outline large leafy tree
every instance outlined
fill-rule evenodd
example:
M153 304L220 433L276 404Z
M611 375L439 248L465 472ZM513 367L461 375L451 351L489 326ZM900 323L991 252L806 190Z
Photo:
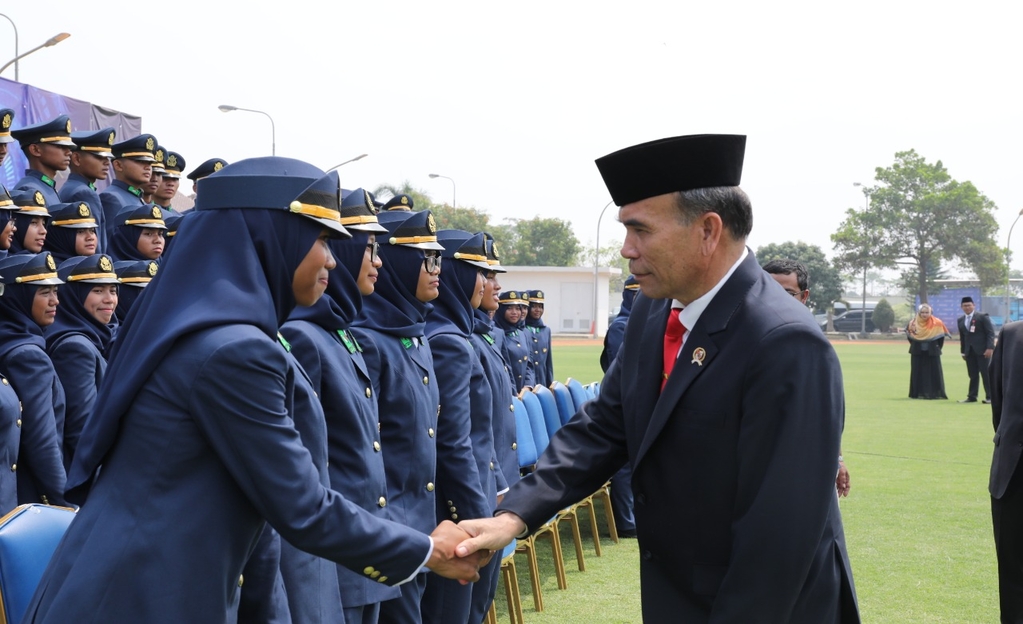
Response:
M519 219L514 221L514 225L505 232L500 232L507 240L502 239L495 231L495 236L501 241L502 257L502 264L533 266L571 266L578 256L581 246L572 230L570 222L555 218L544 218L537 216L531 219Z
M833 302L842 298L842 280L838 269L829 261L820 247L802 242L786 242L777 244L773 243L759 247L754 254L762 266L773 260L786 259L798 261L806 267L809 274L810 297L809 304L811 308L822 313L830 309Z
M944 261L957 261L975 272L983 287L992 286L1004 281L1003 253L994 240L997 226L993 213L996 206L970 182L958 182L951 177L941 162L929 163L913 150L896 153L894 165L886 168L876 167L876 185L865 190L870 205L864 210L848 209L846 219L832 236L840 265L854 270L869 267L892 267L896 262L909 266L909 274L916 279L913 291L926 303L928 294L928 275L933 275Z

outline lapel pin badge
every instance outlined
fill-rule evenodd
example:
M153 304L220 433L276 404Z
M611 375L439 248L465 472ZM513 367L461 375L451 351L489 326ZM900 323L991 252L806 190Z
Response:
M692 359L690 364L694 363L702 367L706 354L705 348L698 347L694 350Z

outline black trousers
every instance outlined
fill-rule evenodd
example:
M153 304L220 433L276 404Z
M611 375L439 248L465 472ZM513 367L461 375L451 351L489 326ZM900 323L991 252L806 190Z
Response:
M966 363L969 377L969 382L968 399L978 399L978 373L983 382L986 399L990 399L990 382L989 369L990 359L983 356L983 352L979 353L970 350L965 356Z
M1003 624L1023 624L1023 486L1023 479L1018 468L1004 495L999 499L992 498L992 516L998 568L1001 620Z

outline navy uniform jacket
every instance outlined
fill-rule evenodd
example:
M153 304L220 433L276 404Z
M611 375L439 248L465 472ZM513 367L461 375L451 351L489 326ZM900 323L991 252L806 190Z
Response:
M435 487L437 418L440 409L440 401L430 346L423 339L402 338L367 327L353 327L352 331L362 348L367 370L373 382L372 391L378 399L380 430L388 492L385 502L391 519L428 534L437 526Z
M1023 322L1012 322L1004 326L992 356L990 373L991 377L993 425L995 430L993 459L990 473L989 488L990 495L997 500L1003 497L1018 467L1023 448L1023 384L1012 380L1023 380L1023 349L1020 349Z
M531 347L531 354L530 358L534 369L534 385L541 385L547 387L554 381L553 365L551 344L552 334L550 327L545 325L531 325L527 324L525 332Z
M65 408L65 393L51 361L44 350L34 345L23 345L13 349L0 360L0 372L7 377L21 399L23 424L18 466L18 500L20 504L43 502L63 505L66 474L62 460L61 443L63 436Z
M717 293L689 334L664 391L660 393L663 339L671 302L637 297L621 351L602 382L600 395L555 434L535 473L512 488L500 507L518 513L533 531L564 506L593 492L627 461L631 463L641 564L643 615L648 622L785 622L795 624L859 621L834 483L844 415L842 379L837 357L805 308L779 289L750 254Z
M5 515L18 505L17 494L17 475L16 466L19 459L19 449L22 419L19 398L7 379L0 374L0 515Z
M141 196L141 190L131 186L120 180L114 180L100 195L105 226L105 235L103 242L108 243L116 225L116 216L125 206L140 206L145 204ZM110 247L104 243L104 253Z
M613 320L609 326L605 336L604 345L600 361L602 369L605 373L616 356L620 348L624 338L625 330L628 320L628 314L620 315Z
M493 332L488 329L490 322L482 312L477 311L475 330L472 336L473 344L482 365L485 376L491 390L494 447L500 469L497 475L497 492L502 495L505 490L520 479L517 454L516 427L512 391L508 369Z
M286 591L288 608L294 624L344 624L344 616L340 599L336 564L299 549L282 539L280 567ZM289 352L287 356L289 367L289 375L295 379L293 406L289 410L293 415L294 424L303 444L312 456L312 461L318 472L320 484L325 488L332 487L328 473L327 434L324 412L317 394L294 354ZM291 349L285 341L286 349Z
M281 332L292 346L292 353L300 362L321 402L326 420L327 448L331 487L370 513L382 518L388 517L387 507L380 507L379 500L387 497L387 483L380 436L376 394L359 345L350 332L345 332L349 348L338 332L330 332L315 323L299 320L291 320L281 327ZM385 586L343 566L337 566L337 577L340 585L341 603L346 608L372 604L399 597L399 588Z
M105 221L105 212L100 195L93 184L84 177L72 171L58 192L60 201L65 203L84 202L90 206L92 215L96 221L98 244L96 253L106 253L108 248Z
M25 175L15 186L13 190L29 190L38 191L42 193L48 207L61 202L55 187L55 181L47 177L44 179L43 173L31 169L27 169Z
M25 622L222 622L236 603L241 571L262 530L264 518L293 545L346 564L385 584L397 584L415 575L431 550L429 537L390 522L377 520L333 491L324 488L289 414L296 383L282 347L253 325L228 325L197 331L176 341L121 419L117 442L108 454L87 499L52 558L27 611Z
M48 352L66 399L66 405L62 444L63 457L65 469L69 470L75 449L86 420L91 413L107 366L106 360L93 343L82 334L70 334L48 348Z
M503 342L504 355L510 369L510 378L513 389L516 393L524 387L532 387L536 382L533 367L530 362L531 342L527 330L519 328L505 331Z

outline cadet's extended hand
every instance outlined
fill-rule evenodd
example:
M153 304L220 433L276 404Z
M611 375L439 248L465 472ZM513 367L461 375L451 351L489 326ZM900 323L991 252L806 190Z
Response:
M512 513L504 513L493 518L464 520L457 526L473 536L457 546L456 553L460 556L467 556L477 552L501 550L526 529L524 521L518 516Z
M479 580L479 570L489 559L489 552L483 551L464 557L456 556L455 550L469 535L457 525L450 521L446 520L438 525L431 535L434 543L434 549L426 565L434 572L445 577L458 580L463 584Z

